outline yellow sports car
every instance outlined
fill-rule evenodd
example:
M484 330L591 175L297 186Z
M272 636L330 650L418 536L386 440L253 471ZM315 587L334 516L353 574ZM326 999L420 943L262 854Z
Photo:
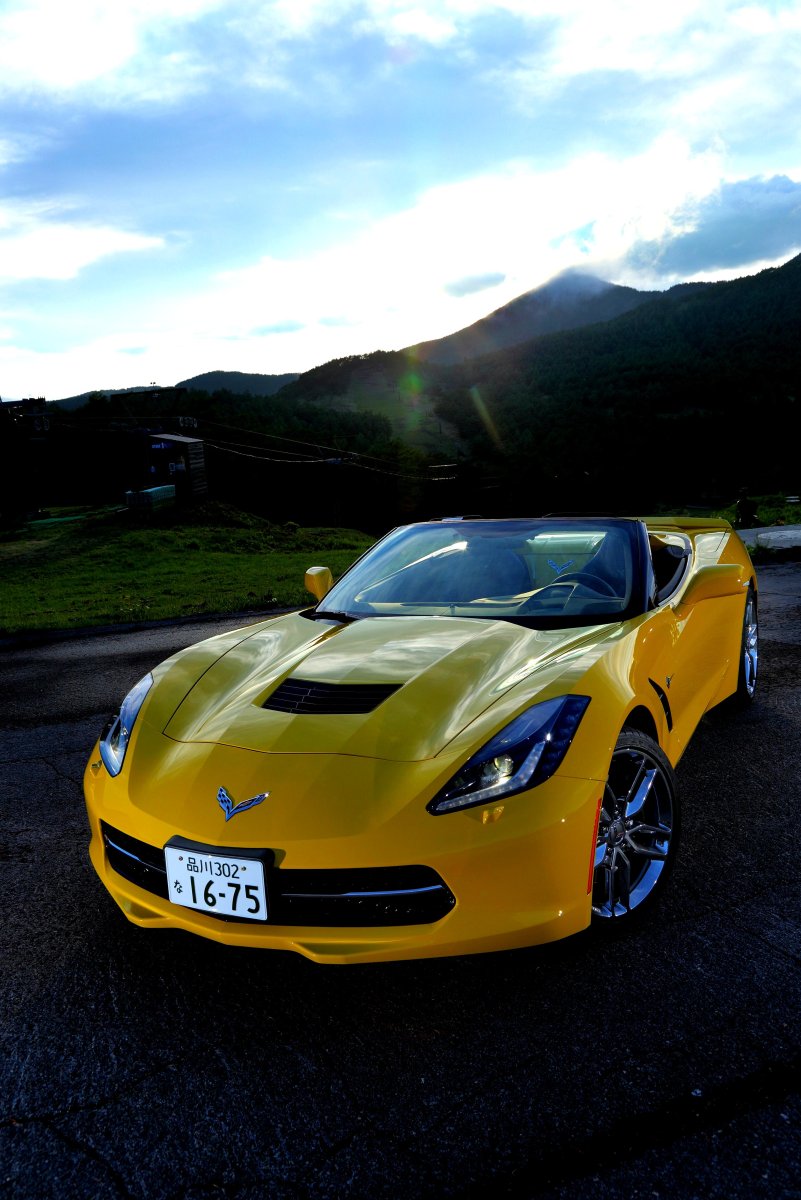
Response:
M442 519L398 528L382 539L335 584L324 567L310 569L305 582L318 604L201 642L160 664L134 687L96 745L85 774L93 865L127 918L142 926L183 929L232 945L293 950L319 962L346 963L478 952L547 942L583 930L593 919L607 928L634 921L659 892L676 853L680 825L673 770L704 712L729 696L747 704L754 696L758 662L756 578L746 550L726 521L677 518L642 519L561 516L538 519Z

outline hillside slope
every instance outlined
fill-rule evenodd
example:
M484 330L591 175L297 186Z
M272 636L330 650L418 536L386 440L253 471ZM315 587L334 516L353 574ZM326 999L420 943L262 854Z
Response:
M275 375L267 374L247 373L235 371L210 371L179 382L176 386L194 390L212 393L216 391L227 391L235 394L261 396L272 395L286 385L298 378L298 373L288 373Z
M646 303L659 294L616 285L580 271L572 270L564 273L544 285L521 296L463 330L439 339L422 343L409 349L421 363L455 364L525 342L536 336L568 330L611 320Z
M542 337L460 367L437 405L437 413L456 427L472 458L505 463L504 471L520 471L567 500L599 499L605 504L631 496L729 492L740 487L798 491L801 468L796 447L801 409L801 259L800 255L782 266L729 282L679 286L608 323Z

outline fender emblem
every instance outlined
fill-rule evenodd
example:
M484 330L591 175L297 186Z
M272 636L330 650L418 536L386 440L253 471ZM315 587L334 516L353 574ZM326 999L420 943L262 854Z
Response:
M217 794L217 798L219 805L225 816L226 822L236 815L260 804L269 796L269 792L261 793L245 801L235 804L233 799L224 787L220 787Z

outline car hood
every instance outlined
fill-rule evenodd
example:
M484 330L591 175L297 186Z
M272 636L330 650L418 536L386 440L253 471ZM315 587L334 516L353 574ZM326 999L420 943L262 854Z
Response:
M412 762L436 756L463 729L510 690L525 683L520 707L553 690L563 672L609 635L614 626L536 631L512 623L444 617L379 617L346 624L313 623L298 613L261 625L210 664L174 707L158 704L161 713L173 712L163 727L164 734L178 742L219 744L265 753L300 754L341 754ZM286 678L329 684L335 709L338 685L396 684L398 688L369 712L296 713L276 711L263 707ZM169 671L160 686L169 687Z

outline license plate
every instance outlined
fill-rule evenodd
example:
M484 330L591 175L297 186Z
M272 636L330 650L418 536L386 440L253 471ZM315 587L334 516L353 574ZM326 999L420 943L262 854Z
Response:
M267 920L267 905L263 863L255 859L205 853L181 847L166 846L164 850L170 902L213 915L263 921Z

